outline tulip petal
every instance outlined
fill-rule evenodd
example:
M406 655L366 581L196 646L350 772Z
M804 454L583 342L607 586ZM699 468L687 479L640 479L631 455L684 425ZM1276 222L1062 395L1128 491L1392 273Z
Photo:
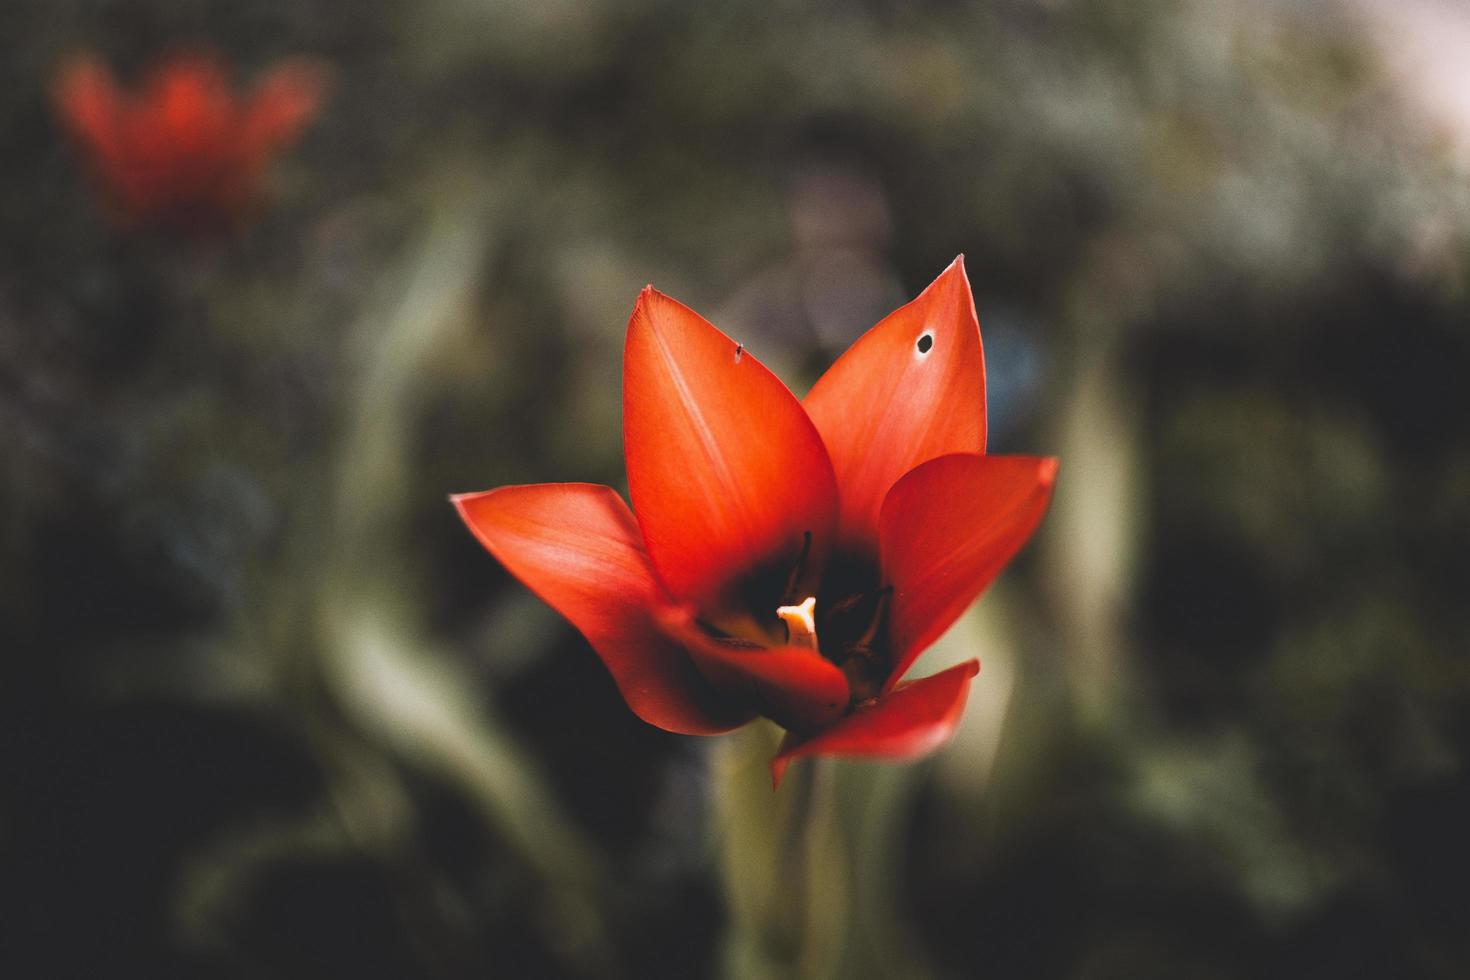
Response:
M979 671L979 660L971 660L931 676L903 684L869 703L858 707L850 714L809 738L789 734L771 764L774 785L778 786L789 763L796 757L826 755L875 757L892 759L913 758L934 750L950 738L958 724L966 703L971 680Z
M803 403L822 436L834 466L841 495L841 540L851 549L870 554L877 547L879 510L890 488L903 474L929 459L952 453L983 453L986 433L985 374L978 321L961 255L914 300L886 317L854 343L815 384Z
M578 628L602 659L631 709L643 720L665 730L687 734L715 734L749 721L751 714L721 698L701 676L680 645L660 628L661 609L668 601L643 548L637 524L621 498L611 488L585 484L554 484L509 487L451 498L465 522L478 539L516 577Z
M327 89L328 75L323 67L308 61L296 60L278 65L260 78L243 116L240 139L245 152L261 160L296 138L302 129L316 114Z
M123 98L110 71L102 63L91 57L76 57L60 70L54 92L54 96L60 115L72 133L107 165L115 164L120 151L119 115L123 105Z
M1054 458L959 454L936 458L919 466L896 483L883 504L880 522L883 575L894 588L888 632L895 665L886 686L891 689L916 658L955 621L1029 539L1041 520L1050 500L1058 465Z
M840 717L849 704L849 685L841 670L814 650L795 646L768 647L734 644L712 638L686 617L679 620L665 619L666 630L679 639L700 672L720 694L789 729L804 732L816 730Z
M630 494L652 561L673 595L705 607L741 576L767 564L796 563L808 531L816 551L810 565L820 567L820 554L828 547L836 516L837 485L822 440L798 401L780 381L744 349L690 309L649 287L642 292L629 324L624 361L624 438Z
M185 150L206 156L228 156L236 120L236 102L224 67L213 52L202 50L181 55L159 66L147 79L132 120L140 152L150 149L160 153L171 151L175 155Z

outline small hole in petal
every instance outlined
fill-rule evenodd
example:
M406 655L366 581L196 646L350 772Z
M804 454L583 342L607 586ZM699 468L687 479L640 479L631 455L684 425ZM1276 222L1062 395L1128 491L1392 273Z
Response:
M932 349L933 343L933 339L932 335L926 333L917 340L917 349L922 354L926 354Z

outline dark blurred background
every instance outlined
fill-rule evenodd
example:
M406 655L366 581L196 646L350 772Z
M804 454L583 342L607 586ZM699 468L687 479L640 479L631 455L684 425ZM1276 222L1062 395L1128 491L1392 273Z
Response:
M0 975L17 978L922 977L1050 978L1461 977L1470 975L1470 612L1470 9L1449 1L1026 0L967 3L572 0L10 0L0 7L0 729ZM956 743L914 767L838 764L827 779L808 861L784 863L764 729L710 741L664 734L636 720L580 637L504 574L457 523L445 494L523 481L622 481L619 384L622 335L636 292L649 281L702 311L802 392L837 352L965 252L988 354L992 449L1060 455L1059 497L1035 544L924 662L923 673L977 653L985 663ZM247 224L204 241L110 222L47 96L62 58L94 50L130 82L179 45L215 46L243 85L285 56L318 57L335 77L321 116L270 170L270 199Z

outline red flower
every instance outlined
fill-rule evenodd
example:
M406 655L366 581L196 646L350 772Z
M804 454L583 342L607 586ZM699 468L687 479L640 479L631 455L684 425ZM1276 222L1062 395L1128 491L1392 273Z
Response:
M180 54L156 66L135 94L122 91L107 66L91 56L77 57L61 69L53 94L61 121L81 146L117 218L126 225L145 224L190 231L214 230L234 223L259 199L264 171L276 154L293 142L316 113L323 94L323 71L303 61L286 62L265 73L248 96L238 97L213 53Z
M632 512L609 487L581 484L514 486L452 498L471 531L510 571L581 630L607 666L628 704L644 721L674 732L713 735L764 714L789 731L772 766L777 783L789 760L806 755L913 757L943 744L958 723L978 661L970 661L921 680L900 682L913 661L956 620L1030 537L1048 505L1057 468L1054 458L985 455L985 374L980 334L961 258L915 300L887 317L853 345L799 402L780 381L740 346L688 308L648 287L640 296L630 322L624 357L624 437Z

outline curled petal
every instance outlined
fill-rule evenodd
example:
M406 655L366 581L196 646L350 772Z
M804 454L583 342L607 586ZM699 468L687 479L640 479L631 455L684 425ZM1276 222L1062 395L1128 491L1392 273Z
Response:
M1040 523L1050 500L1058 465L1054 458L958 454L940 457L919 466L896 483L884 503L880 518L883 574L894 589L888 630L895 665L886 686L891 688L923 650L939 637L960 615L1022 547Z
M630 494L653 563L674 596L706 608L740 576L763 566L796 563L809 531L815 548L809 565L820 568L820 553L829 545L836 514L837 491L830 461L815 427L790 391L750 354L693 311L649 287L640 296L629 325L624 360L624 436Z
M749 721L750 713L720 697L700 675L679 644L663 631L658 620L667 600L644 551L636 522L621 498L611 488L585 484L554 484L510 487L451 498L465 522L478 539L515 576L577 627L602 659L629 706L643 720L665 730L688 734L715 734Z
M790 761L801 756L836 755L897 759L912 758L929 753L948 740L957 726L967 699L971 680L979 671L979 660L971 660L931 676L903 684L808 738L789 734L771 764L774 785L778 786Z
M724 697L741 704L791 730L806 732L816 730L840 717L849 702L849 685L841 670L812 649L794 646L767 647L723 642L707 636L686 617L678 622L666 621L668 629L681 640L701 674Z
M879 511L886 495L897 480L920 463L950 453L982 453L986 445L985 376L979 326L963 262L960 256L918 297L874 326L831 366L807 396L803 404L822 435L836 473L842 500L841 539L848 548L870 554L877 544Z

